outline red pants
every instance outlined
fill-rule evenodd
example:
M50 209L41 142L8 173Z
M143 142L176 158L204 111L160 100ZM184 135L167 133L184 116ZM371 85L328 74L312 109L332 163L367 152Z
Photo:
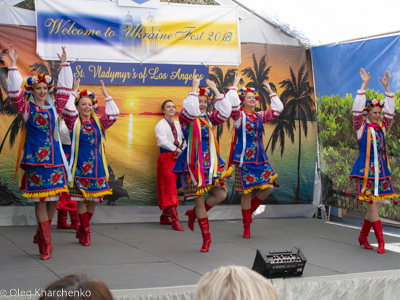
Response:
M172 171L176 161L173 157L176 153L170 152L168 153L163 153L159 155L157 163L157 182L158 196L159 206L162 211L169 206L178 206L179 204L176 185L176 175Z

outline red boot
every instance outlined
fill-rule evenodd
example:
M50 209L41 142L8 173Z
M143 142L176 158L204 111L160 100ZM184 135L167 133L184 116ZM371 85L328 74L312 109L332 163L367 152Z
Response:
M195 207L191 209L188 209L185 214L187 217L188 215L188 226L193 232L194 228L194 223L196 219L196 216ZM212 207L213 206L209 206L205 201L205 205L206 211L207 213Z
M376 238L378 242L378 247L377 252L380 253L385 253L385 244L383 235L383 231L382 227L381 220L377 220L379 221L373 222L371 223L375 233Z
M171 225L172 223L171 219L170 218L170 212L168 211L168 207L164 209L160 217L160 224L163 225Z
M364 218L364 222L362 228L360 232L360 235L358 239L360 246L363 245L365 249L373 249L373 248L369 243L367 238L369 234L371 227L371 222L365 219Z
M244 229L243 238L249 238L251 237L250 232L250 226L252 222L251 213L252 215L251 209L243 210L242 208L243 223Z
M262 203L264 201L258 198L256 197L258 196L254 196L251 200L251 213L253 213Z
M202 231L203 243L201 250L201 252L208 252L211 242L211 235L209 232L209 224L208 217L200 219L198 219L198 221L201 231Z
M33 243L38 245L40 255L41 254L43 254L44 250L44 246L42 238L40 231L39 225L38 225L36 233L33 238Z
M71 228L75 229L77 232L80 224L79 218L77 212L78 211L69 211L69 215L71 220Z
M48 221L44 221L39 223L39 227L43 243L44 248L41 257L42 260L46 260L50 258L52 254L53 247L51 243L51 236L50 229L50 225Z
M67 225L67 220L68 214L67 210L58 210L57 228L60 229L71 229L71 227L68 223Z
M171 216L172 222L172 228L178 231L184 231L184 229L180 223L179 221L179 217L177 211L177 207L175 206L169 206L168 208Z
M79 235L84 233L82 233L83 230L81 225L80 223L78 229L76 233L76 238L79 238ZM87 212L89 223L93 215L92 213Z
M89 246L90 244L90 234L91 236L89 221L89 217L87 212L84 213L79 215L81 225L80 226L81 230L79 232L79 243L80 243L84 246Z

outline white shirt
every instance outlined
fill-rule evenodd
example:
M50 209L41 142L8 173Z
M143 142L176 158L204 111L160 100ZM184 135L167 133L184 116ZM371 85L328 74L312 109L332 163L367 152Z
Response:
M174 144L174 137L170 126L165 118L162 118L155 127L154 130L157 141L157 146L161 147L168 150L175 152L177 148ZM174 120L174 122L177 132L177 139L181 146L182 142L183 143L183 147L181 148L185 148L186 144L183 135L179 122Z

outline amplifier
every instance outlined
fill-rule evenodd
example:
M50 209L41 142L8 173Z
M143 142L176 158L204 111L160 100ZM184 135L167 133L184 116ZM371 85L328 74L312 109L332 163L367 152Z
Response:
M257 251L253 267L252 269L265 277L270 278L278 277L297 276L301 276L303 272L307 259L299 248L295 247L294 248L282 249L274 249L270 250L262 249L257 249Z

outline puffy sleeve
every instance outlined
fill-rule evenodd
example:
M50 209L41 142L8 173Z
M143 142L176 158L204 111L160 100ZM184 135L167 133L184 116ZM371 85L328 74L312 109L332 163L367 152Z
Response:
M227 120L230 116L231 115L232 107L230 101L226 99L224 95L220 95L219 97L216 97L216 101L214 105L214 109L212 112L208 113L208 116L213 125L217 125L221 124Z
M75 103L76 92L71 92L67 103L63 111L62 112L62 116L69 131L72 132L73 130L74 124L76 120L79 116L79 114L76 108Z
M8 91L8 95L11 103L22 115L25 122L27 122L29 113L29 105L27 101L25 101L21 87L23 79L17 68L18 67L8 67L8 81L7 85Z
M352 109L353 115L353 125L355 128L357 132L357 138L360 139L362 135L364 128L365 122L363 118L363 111L365 107L366 98L365 94L365 90L357 90L357 95L354 101Z
M231 113L231 118L233 119L234 125L237 128L239 128L241 124L242 116L240 109L240 100L237 92L237 88L232 87L228 92L225 97L230 101L232 110Z
M385 105L383 110L384 116L383 114L382 127L383 125L386 131L387 131L392 121L395 110L395 104L393 96L393 93L384 93L386 94Z
M57 90L56 94L55 95L55 106L58 114L62 113L62 112L68 101L71 92L71 88L73 83L73 77L71 68L69 63L63 63L58 77Z
M283 105L281 101L278 96L274 93L269 95L271 100L271 108L266 111L262 111L257 113L261 116L263 124L267 123L271 121L280 115L283 109Z
M109 97L105 99L106 103L105 113L100 119L101 130L104 131L106 130L114 124L118 118L120 113L118 108L116 104L113 100L110 95L110 97Z
M69 129L68 129L64 120L61 120L60 123L59 128L60 138L63 145L71 145L71 141L69 133Z
M200 111L198 98L198 94L196 93L190 92L183 102L183 109L180 113L179 116L179 120L180 124L183 129L186 129L189 124L199 116L200 116Z
M170 128L165 126L164 127L165 123L159 122L154 129L155 134L157 141L157 146L158 146L171 151L176 151L177 147L174 144L174 143L169 140L168 141L167 133Z

